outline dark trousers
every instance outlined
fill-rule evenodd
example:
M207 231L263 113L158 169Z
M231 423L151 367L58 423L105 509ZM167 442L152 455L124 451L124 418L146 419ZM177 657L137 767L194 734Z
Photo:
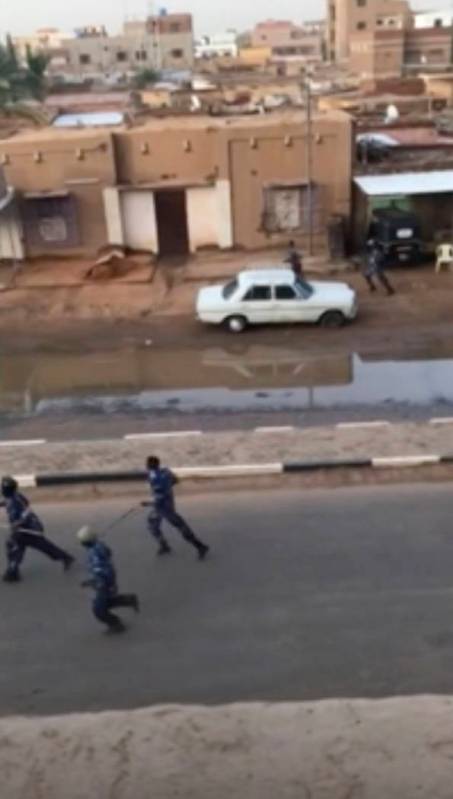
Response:
M376 291L376 286L373 279L375 277L381 284L384 288L388 294L393 294L394 290L392 286L385 273L381 270L374 270L373 272L369 271L365 274L365 278L371 291Z
M31 533L23 531L10 534L6 542L7 570L9 574L17 575L25 554L27 548L35 549L55 561L64 561L70 557L69 554L57 546L42 534L36 533Z
M122 623L120 619L117 615L110 612L112 608L127 607L131 608L136 606L137 599L135 594L126 594L112 593L107 589L98 589L93 600L93 611L94 615L97 619L111 628L120 626Z
M165 520L173 527L178 530L184 539L198 550L202 550L205 546L196 536L190 527L184 519L176 510L172 501L168 501L163 503L157 503L151 511L148 517L148 529L161 546L168 547L168 544L162 532L162 522Z

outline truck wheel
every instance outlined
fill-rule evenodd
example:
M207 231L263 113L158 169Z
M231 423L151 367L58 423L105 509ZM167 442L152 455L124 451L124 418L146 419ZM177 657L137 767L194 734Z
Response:
M225 321L228 330L233 333L240 333L244 331L247 325L247 319L239 314L234 316L228 317Z
M325 312L320 320L320 323L323 328L330 328L330 329L342 327L345 323L345 319L344 315L341 311L333 310Z

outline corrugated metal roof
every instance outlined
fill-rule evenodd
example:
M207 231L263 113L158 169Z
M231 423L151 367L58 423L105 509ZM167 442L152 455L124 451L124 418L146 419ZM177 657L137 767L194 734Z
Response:
M398 173L392 174L354 177L354 182L367 196L380 196L426 194L453 192L453 170L440 170L436 171Z
M69 114L64 114L57 117L53 122L53 126L59 128L92 127L112 126L124 124L124 114L120 112L109 111L103 112L93 112Z

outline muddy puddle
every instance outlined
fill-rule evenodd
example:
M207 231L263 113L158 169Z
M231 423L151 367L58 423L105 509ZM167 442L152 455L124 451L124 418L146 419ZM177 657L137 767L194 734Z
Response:
M306 355L299 349L255 345L245 346L241 342L226 348L210 348L203 350L156 350L146 347L101 353L46 353L35 355L0 356L0 412L36 414L53 410L94 410L112 412L119 409L200 411L204 409L213 411L280 409L324 409L402 404L425 406L436 403L453 404L453 348L449 357L403 360L375 360L355 354L323 356Z

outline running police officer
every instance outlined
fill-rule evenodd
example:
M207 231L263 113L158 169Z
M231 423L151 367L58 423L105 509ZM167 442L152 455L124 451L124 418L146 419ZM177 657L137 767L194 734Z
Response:
M161 466L159 458L152 456L147 459L147 472L152 495L152 502L143 504L152 506L148 519L148 528L159 544L158 555L170 554L172 550L162 532L162 520L166 521L181 533L182 537L197 550L199 559L204 560L209 551L209 547L198 539L183 517L177 513L175 506L174 491L174 486L178 483L178 479L170 469Z
M82 587L92 587L96 591L92 606L94 616L101 622L107 626L107 632L118 633L124 632L126 628L121 619L115 614L111 613L111 608L127 607L139 612L139 601L136 594L122 594L118 592L116 572L113 562L111 549L98 538L95 532L90 527L83 527L77 534L78 540L88 551L88 566L90 574L90 578L82 583Z
M33 512L27 499L18 489L18 483L14 478L7 476L1 480L1 492L3 500L0 504L5 508L11 531L6 543L7 568L3 577L4 582L17 582L21 580L20 566L23 560L27 548L35 549L55 561L60 561L63 565L64 571L68 571L75 559L68 553L57 546L44 535L45 529L39 517Z

